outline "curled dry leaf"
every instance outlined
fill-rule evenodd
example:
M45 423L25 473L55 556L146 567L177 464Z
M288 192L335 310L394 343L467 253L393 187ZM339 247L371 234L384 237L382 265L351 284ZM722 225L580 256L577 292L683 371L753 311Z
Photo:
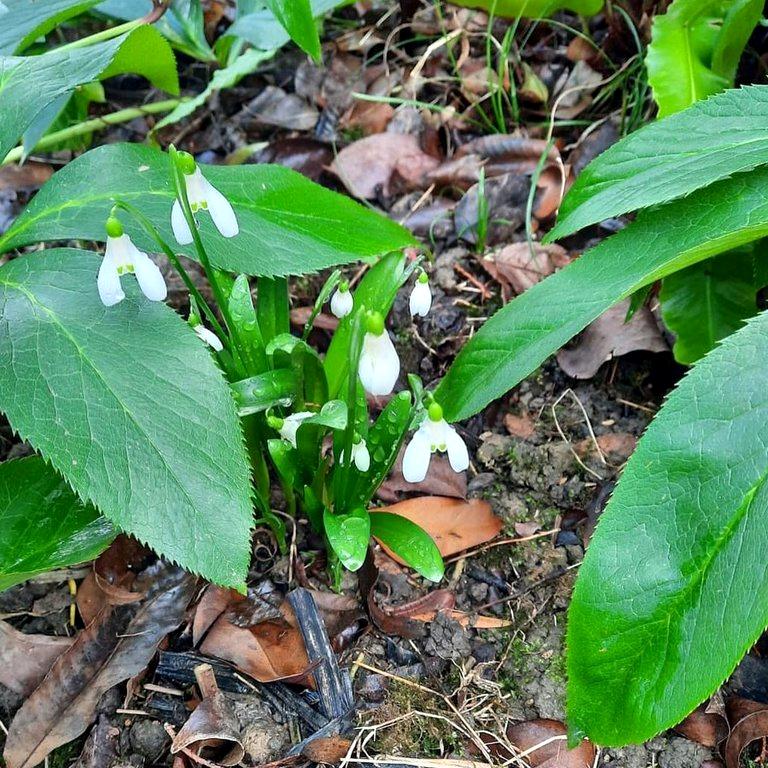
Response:
M237 720L230 704L222 693L217 692L213 695L203 698L174 738L171 747L171 753L176 754L185 749L190 749L201 757L222 766L234 766L241 762L245 755L244 749Z
M708 711L703 704L692 712L679 724L673 729L686 738L708 747L717 747L728 735L728 723L723 715Z
M567 749L565 737L567 730L564 724L556 720L538 719L513 725L507 731L507 739L521 752L526 753L526 760L532 768L592 768L595 757L595 747L588 741L584 741L572 751Z
M491 276L506 288L511 288L514 293L520 294L571 261L569 254L564 248L555 244L543 245L539 243L533 243L531 248L527 242L510 244L479 261Z
M561 350L557 355L557 361L564 372L573 378L586 379L593 377L604 362L616 357L640 350L655 352L668 351L668 346L661 334L650 310L646 307L641 307L628 323L624 322L629 305L628 299L614 306L590 324L573 347Z
M391 473L390 477L379 487L377 494L383 501L396 502L399 493L421 493L421 494L465 499L467 494L467 483L466 472L457 473L453 471L447 458L437 454L433 455L425 479L418 483L408 483L404 478L402 472L402 464L403 448L400 452Z
M73 638L26 634L17 630L5 622L0 622L0 683L24 697L28 696L43 679L57 658L71 646Z
M366 136L377 134L384 132L395 114L395 110L390 104L383 102L375 102L360 100L356 100L352 106L340 120L340 127L347 129L358 129Z
M395 173L411 187L418 188L423 182L425 174L435 168L439 161L422 150L416 137L408 134L380 133L354 142L340 151L330 167L354 196L361 198L375 198L380 187L385 195L391 192L390 183Z
M57 658L47 676L20 708L10 726L3 756L9 768L31 768L44 760L53 749L72 740L84 732L95 716L97 706L104 692L141 672L151 660L164 637L179 626L195 590L196 579L177 567L161 565L161 569L153 569L153 586L142 603L105 607L84 630L77 635L70 648Z
M768 708L763 708L748 714L739 720L733 727L726 743L725 756L726 768L739 768L742 753L750 743L759 739L768 738Z
M424 496L402 501L395 504L377 509L376 511L394 513L407 518L421 527L433 538L442 556L448 557L485 543L496 537L504 526L502 520L494 515L489 503L481 499L462 500L437 496ZM401 562L393 553L387 551L396 561Z
M351 741L335 734L334 736L317 738L310 741L303 747L301 755L314 763L325 765L334 765L339 763L346 755L351 745Z

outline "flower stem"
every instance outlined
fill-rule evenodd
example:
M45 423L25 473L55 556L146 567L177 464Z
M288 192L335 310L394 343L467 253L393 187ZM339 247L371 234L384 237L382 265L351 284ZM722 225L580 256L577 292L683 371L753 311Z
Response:
M33 151L40 152L56 146L63 141L114 125L127 122L141 116L171 111L186 99L171 99L147 104L141 107L134 107L116 111L96 118L89 119L77 124L51 133L41 138L35 146ZM10 164L22 160L25 154L23 146L18 146L11 150L0 165Z

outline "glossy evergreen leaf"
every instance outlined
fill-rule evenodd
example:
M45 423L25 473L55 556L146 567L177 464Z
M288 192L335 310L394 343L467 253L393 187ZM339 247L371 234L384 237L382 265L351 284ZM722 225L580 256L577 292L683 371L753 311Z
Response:
M5 0L0 5L0 55L18 54L36 40L63 22L78 15L96 4L97 0L44 0Z
M331 546L344 566L351 571L357 571L364 563L368 549L371 530L371 523L368 511L363 508L359 508L346 515L336 515L325 509L323 519L325 532Z
M87 561L95 557L106 548L117 534L115 527L91 506L82 503L61 477L57 474L38 456L3 462L0 466L0 591L23 581L38 573Z
M156 551L219 584L242 588L250 558L251 494L249 473L242 436L230 390L211 356L189 326L167 306L143 299L132 276L122 278L128 298L116 306L104 308L95 289L99 255L72 249L53 249L16 258L0 267L0 409L20 436L31 443L55 469L61 473L82 499L89 501L119 527L151 545Z
M370 511L371 534L389 548L405 562L426 578L434 582L439 582L444 574L444 564L436 544L426 531L405 517L392 513Z
M156 86L172 93L178 93L178 83L174 56L168 44L152 27L142 26L116 38L87 46L50 51L37 56L15 57L0 57L0 158L4 158L42 111L51 104L74 91L77 86L105 77L129 71L146 76Z
M679 722L719 685L768 625L768 585L765 554L768 517L768 452L768 393L764 380L764 361L768 353L768 313L763 313L730 337L699 362L672 393L638 444L596 529L580 569L568 619L568 720L572 738L586 734L595 742L605 746L641 742Z
M702 260L753 241L768 234L768 201L764 191L768 182L768 169L761 168L717 183L697 194L642 213L635 222L589 251L560 271L540 282L498 311L462 349L437 389L435 397L443 406L446 417L450 422L467 418L510 389L588 324L613 305L646 285Z
M681 197L739 172L746 171L768 162L768 86L749 86L712 97L668 118L646 126L624 138L601 154L581 172L561 205L557 224L547 237L547 241L563 237L587 226L618 215Z
M319 62L321 55L320 42L317 27L314 20L313 10L309 0L266 0L267 5L281 25L288 33L293 41L315 60Z
M233 167L201 166L205 175L232 202L239 220L240 234L233 238L221 238L206 213L199 216L202 237L213 263L224 269L245 274L280 275L305 273L360 259L368 259L415 243L407 230L345 197L329 191L285 167L270 165L246 165ZM0 240L0 252L34 242L70 239L105 240L104 224L115 199L123 199L136 207L154 223L168 243L175 243L170 226L170 214L173 198L167 155L148 147L131 144L110 144L92 150L65 166L47 182ZM157 246L128 215L122 218L126 232L145 250L157 250ZM176 247L177 251L194 259L193 246Z
M742 327L743 321L757 313L756 291L752 248L748 247L739 251L729 252L691 266L664 279L660 299L664 323L676 337L673 351L678 362L690 365L713 349L716 343Z
M481 8L487 11L493 10L496 16L501 16L514 19L522 17L529 18L545 18L560 10L569 10L584 16L589 16L597 13L603 8L603 0L456 0L457 5L477 8Z

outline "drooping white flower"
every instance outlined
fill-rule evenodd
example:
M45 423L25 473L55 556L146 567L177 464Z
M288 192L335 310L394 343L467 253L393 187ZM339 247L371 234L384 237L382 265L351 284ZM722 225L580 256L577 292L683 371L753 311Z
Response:
M183 159L183 177L191 210L194 214L201 210L207 210L221 235L225 237L232 237L238 234L239 228L236 216L232 206L225 196L214 187L203 175L200 169L190 156L185 155ZM171 222L173 233L178 243L184 245L193 242L192 233L183 212L179 199L174 201L171 213Z
M283 423L277 427L280 436L294 448L297 448L297 431L299 427L306 419L316 414L306 411L301 411L289 415L280 421Z
M455 429L444 420L442 408L435 401L429 406L427 419L422 423L409 442L403 456L402 469L404 478L407 482L416 483L425 480L432 454L437 451L447 452L451 468L456 472L464 471L469 465L469 457L466 445Z
M119 221L111 216L107 224L107 239L105 253L98 273L97 284L100 299L105 306L114 306L126 297L121 285L121 276L133 272L144 295L151 301L163 301L167 296L167 287L159 268L146 253L139 250L128 236L123 231Z
M396 350L384 326L383 318L380 313L373 312L366 319L366 332L364 336L359 364L358 374L365 390L372 395L389 395L393 390L400 372L400 361Z
M217 335L201 324L196 324L193 329L197 336L205 343L217 352L221 352L223 349L223 344Z
M422 317L426 317L431 307L432 301L432 296L426 272L421 272L410 295L409 304L411 316L414 317L418 315Z
M347 282L342 282L334 293L331 299L330 306L331 311L336 317L340 319L348 315L352 312L354 305L354 301Z
M357 468L361 472L367 472L371 465L370 454L365 439L359 438L357 442L353 442L351 453L352 460ZM344 452L342 451L339 458L340 463L344 464Z

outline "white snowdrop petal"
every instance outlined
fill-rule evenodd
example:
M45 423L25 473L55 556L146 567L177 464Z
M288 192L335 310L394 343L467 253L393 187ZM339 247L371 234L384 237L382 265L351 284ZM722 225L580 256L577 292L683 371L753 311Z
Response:
M221 235L228 238L236 236L239 232L239 227L234 209L228 199L205 179L203 178L202 183L209 212L214 223Z
M445 442L450 465L455 472L461 472L465 470L469 467L469 459L467 447L464 441L453 427L446 424L445 437Z
M390 394L393 390L399 375L400 367L399 357L386 331L379 336L369 333L365 333L359 367L359 377L366 391L375 396Z
M194 330L198 337L205 343L211 347L217 352L221 352L223 349L223 344L216 334L211 331L200 324L194 327Z
M431 307L432 301L432 296L429 284L417 280L417 281L411 293L409 301L410 312L412 317L417 316L426 317Z
M146 253L136 250L133 259L133 263L135 275L140 287L146 298L152 301L162 301L166 299L167 295L167 287L163 276L159 268L149 257Z
M283 425L279 431L282 438L291 444L293 448L297 448L297 431L302 422L315 414L311 412L304 412L298 412L291 414L284 419Z
M354 303L352 295L350 291L343 291L336 290L331 298L330 307L332 313L338 318L342 318L348 315L352 312Z
M370 467L370 455L365 441L364 440L352 446L352 457L356 467L361 472L367 472Z
M426 476L431 458L431 453L430 440L422 429L419 429L413 436L407 446L403 455L402 466L403 478L410 483L417 483L423 481Z
M171 224L173 233L175 238L180 245L185 245L191 243L193 239L192 233L184 216L180 202L175 200L172 207L171 216Z
M97 286L99 295L103 304L108 307L113 306L122 301L126 297L121 287L120 279L114 259L111 254L106 253L100 266L97 278Z

